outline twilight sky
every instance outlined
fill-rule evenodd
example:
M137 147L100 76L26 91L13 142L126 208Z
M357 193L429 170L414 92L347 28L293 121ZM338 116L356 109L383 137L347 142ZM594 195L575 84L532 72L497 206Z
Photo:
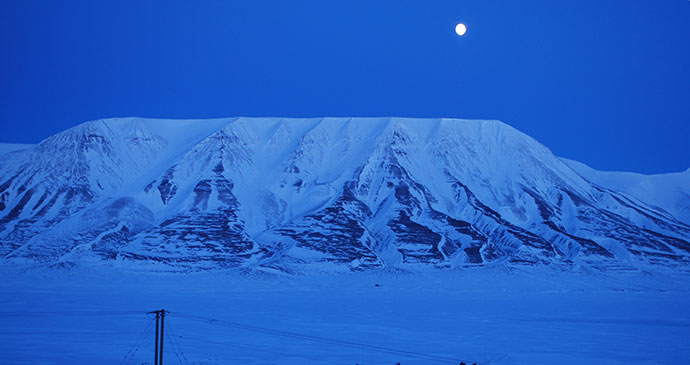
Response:
M39 1L0 1L0 142L33 143L84 121L117 116L172 118L202 118L232 116L394 116L499 119L536 138L560 156L578 160L598 169L658 173L684 170L690 166L690 0L549 0L403 1L399 0L277 1ZM459 38L453 30L458 21L467 24L467 34Z

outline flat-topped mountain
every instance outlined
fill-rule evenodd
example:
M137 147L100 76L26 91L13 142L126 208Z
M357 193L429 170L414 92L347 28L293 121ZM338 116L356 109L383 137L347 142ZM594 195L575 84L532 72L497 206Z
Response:
M613 186L575 162L561 160L535 140L499 121L387 118L234 118L207 120L162 120L123 118L87 122L49 138L35 146L3 154L0 160L0 256L12 262L54 264L107 263L154 263L175 268L262 267L289 270L305 266L329 269L364 269L374 267L448 267L502 262L531 265L563 263L605 268L638 267L651 264L687 267L690 257L690 226L683 208L683 179L677 180L678 199L654 191L653 183L647 190L619 188L621 175ZM658 189L668 189L668 181Z

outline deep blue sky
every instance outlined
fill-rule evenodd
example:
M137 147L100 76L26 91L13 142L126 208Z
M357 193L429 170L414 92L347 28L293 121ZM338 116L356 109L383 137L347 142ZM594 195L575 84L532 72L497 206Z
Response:
M689 0L391 1L153 1L20 1L0 1L0 142L33 143L83 121L116 116L199 118L230 116L381 116L450 117L500 119L538 139L558 155L578 160L600 169L652 173L684 170L690 166L690 6ZM454 34L455 23L464 21L469 31L463 38Z

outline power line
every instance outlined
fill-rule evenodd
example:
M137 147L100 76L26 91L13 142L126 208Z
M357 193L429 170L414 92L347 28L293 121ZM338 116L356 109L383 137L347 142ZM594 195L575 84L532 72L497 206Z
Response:
M43 311L29 312L19 311L15 312L3 311L5 312L0 312L0 316L21 317L31 317L54 316L96 316L129 315L141 315L142 311Z
M337 364L342 365L351 365L348 363L343 363L330 360L322 359L300 355L293 354L270 350L253 347L231 342L223 342L184 336L179 337L189 340L208 343L213 344L229 346L237 348L241 348L249 350L262 352L285 356L329 363Z
M165 335L168 339L171 344L171 345L173 352L177 358L181 365L182 364L183 364L182 358L180 356L173 342L169 333L170 332L166 333L165 334Z
M0 335L110 335L131 334L135 334L140 332L130 331L0 331Z
M139 337L135 342L134 344L126 354L120 362L121 365L124 361L124 363L128 363L134 356L143 343L144 339L148 333L151 329L154 321L155 320L151 319L145 328L141 333ZM131 356L127 359L130 354L131 352ZM132 350L136 347L134 351Z
M173 341L169 341L174 345L172 346L176 346L185 362L189 364L189 362L181 348L178 339L179 336L173 331L170 325L170 320L168 323L168 330L170 334L168 338L172 337Z
M255 326L215 319L180 313L175 313L178 317L190 320L239 329L279 336L304 340L369 351L410 357L441 362L446 363L457 364L464 361L458 359L442 356L406 350L402 350L373 345L359 343L303 334L298 333Z

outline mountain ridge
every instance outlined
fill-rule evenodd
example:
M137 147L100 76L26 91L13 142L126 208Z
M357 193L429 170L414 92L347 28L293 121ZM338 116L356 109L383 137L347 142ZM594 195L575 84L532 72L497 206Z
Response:
M690 223L690 167L682 172L648 175L628 172L608 171L599 171L577 161L560 158L579 174L596 184L631 195L651 205L664 209L685 223Z
M175 267L208 268L230 266L292 267L317 266L357 269L376 266L427 266L442 267L485 264L498 260L529 264L572 262L604 267L645 265L649 263L686 266L690 251L690 227L672 214L630 194L593 182L537 141L502 122L454 119L374 118L237 118L205 120L163 120L124 118L86 122L47 139L34 148L15 153L0 168L0 254L10 261L77 262L92 260L163 263Z

